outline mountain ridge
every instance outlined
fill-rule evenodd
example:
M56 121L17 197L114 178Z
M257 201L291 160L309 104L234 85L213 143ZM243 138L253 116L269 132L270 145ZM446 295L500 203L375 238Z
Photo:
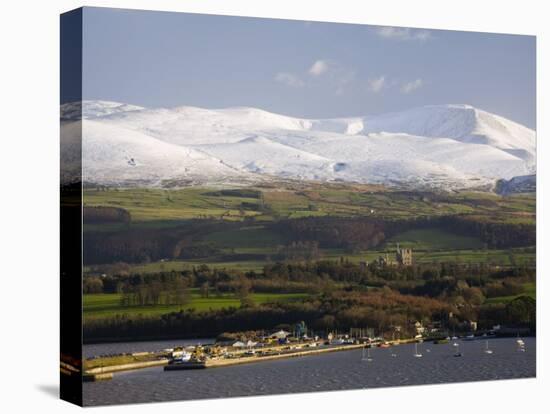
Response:
M86 179L106 184L125 185L129 174L145 185L158 186L162 178L189 182L230 181L234 182L277 178L324 181L336 181L400 185L408 187L463 188L493 188L498 180L534 174L536 170L536 133L524 126L467 104L430 105L403 111L373 116L321 119L294 118L251 107L237 107L221 109L208 109L189 106L153 109L109 101L83 101L81 107L85 155L83 169ZM126 156L136 160L134 166L107 160L109 145L120 144L120 135L140 137L124 140L124 150L114 157ZM62 106L62 128L77 121L74 116L80 112L78 106L66 104ZM192 175L186 167L190 150L204 155L194 165ZM128 168L143 164L143 157L147 159L148 171L142 178L135 172L129 173ZM180 155L170 156L162 151Z

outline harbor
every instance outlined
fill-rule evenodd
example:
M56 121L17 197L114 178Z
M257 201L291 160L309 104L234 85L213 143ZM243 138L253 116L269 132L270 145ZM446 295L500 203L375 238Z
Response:
M368 344L351 341L347 343L326 343L310 341L311 342L298 342L290 345L284 344L256 348L257 344L242 347L238 345L234 346L222 347L218 345L194 345L151 352L142 352L129 354L94 358L86 360L84 364L84 378L88 381L105 380L112 379L112 373L148 368L156 366L164 366L165 370L176 370L206 368L214 368L280 359L322 354L329 352L345 351L370 346L376 346L376 343Z
M496 336L484 334L476 337L469 335L461 338L449 337L423 338L419 337L402 339L386 340L382 338L329 334L325 337L301 335L293 335L289 332L281 330L254 340L227 340L213 341L204 345L199 342L160 350L126 353L115 355L103 355L85 359L83 366L83 379L88 382L112 380L115 373L158 367L163 367L163 371L198 370L209 368L216 368L294 358L310 357L322 354L362 349L362 361L372 361L371 348L391 349L391 357L397 357L403 344L414 344L414 357L419 358L423 356L419 349L425 349L427 353L431 353L431 347L450 347L454 352L453 357L461 357L460 345L464 342L484 340L484 352L489 355L493 352L489 347L489 340ZM518 337L516 344L518 351L525 351L525 342Z
M271 359L257 358L258 363L247 363L227 365L219 369L164 371L163 365L125 372L115 373L112 380L84 383L84 397L86 405L105 405L132 402L148 402L166 400L186 400L206 398L221 398L242 396L373 388L393 386L439 384L454 382L479 381L534 377L536 373L536 340L533 336L524 338L524 351L518 351L517 338L489 338L489 348L494 353L485 354L486 340L465 341L460 339L452 340L445 344L434 344L432 340L416 344L422 358L415 357L415 343L387 347L370 347L370 361L364 360L362 347L345 348L341 351L311 354L303 357ZM454 342L459 343L462 357L454 357L455 351Z

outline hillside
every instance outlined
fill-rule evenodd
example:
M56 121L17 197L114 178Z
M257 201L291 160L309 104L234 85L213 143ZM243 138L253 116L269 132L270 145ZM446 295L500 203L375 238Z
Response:
M498 180L507 180L536 173L536 145L535 132L514 122L467 105L449 105L429 106L378 116L314 120L289 117L254 108L239 107L218 110L187 107L149 109L120 103L97 101L85 101L82 108L83 120L83 174L86 182L124 186L132 185L163 186L167 184L179 186L223 182L237 185L276 179L295 179L334 182L369 183L411 188L476 189L492 190ZM75 145L70 130L76 131L78 107L66 103L62 108L62 135L67 147ZM65 147L61 154L69 161L73 152Z

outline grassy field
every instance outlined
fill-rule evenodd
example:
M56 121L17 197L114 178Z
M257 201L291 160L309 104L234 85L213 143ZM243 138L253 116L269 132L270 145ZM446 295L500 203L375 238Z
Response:
M239 210L242 203L258 204L258 199L249 197L216 195L211 189L197 188L188 188L180 190L143 189L111 189L102 191L86 190L83 196L84 206L107 206L124 208L130 212L133 222L164 221L173 221L197 218L211 219L216 218L222 218L226 220L241 219L247 216L259 215L256 211Z
M88 359L83 361L83 368L86 370L102 367L106 367L118 365L130 364L140 362L146 362L155 360L158 356L155 354L148 354L144 355L120 355L108 357L104 357L92 359Z
M510 296L502 296L490 298L486 300L486 303L507 303L520 296L524 296L525 295L530 297L536 300L536 287L535 283L527 283L523 285L524 290L521 294Z
M180 189L116 189L98 190L88 189L84 191L85 206L112 206L126 209L131 215L131 224L84 224L85 231L101 231L115 233L120 229L146 228L171 230L176 228L192 240L194 246L211 246L214 252L207 257L171 261L169 256L161 261L131 265L131 271L138 273L153 273L173 270L178 271L202 264L220 268L258 271L278 254L280 248L291 241L269 227L274 220L312 216L354 217L365 216L389 220L405 218L459 214L466 214L478 217L483 221L533 224L535 220L535 195L521 194L504 197L491 193L471 192L438 194L422 192L391 191L375 186L325 184L290 185L288 183L275 188L259 188L223 190L197 187ZM321 249L321 258L336 259L343 257L353 262L370 261L387 252L393 254L397 245L413 248L416 263L440 262L489 263L503 266L534 263L534 249L486 250L480 239L457 235L437 228L405 231L391 238L374 250L353 252L336 249ZM101 268L94 273L102 273Z
M483 243L478 239L473 237L469 237L453 234L443 230L434 228L432 229L423 229L406 231L394 237L389 239L386 243L387 248L393 248L398 244L402 247L412 248L417 251L444 250L482 249Z
M130 212L133 223L162 222L166 225L170 222L191 219L219 219L231 221L241 221L248 217L258 221L268 221L280 218L291 218L313 216L365 216L385 218L399 218L446 215L464 213L480 215L489 221L534 223L536 202L534 195L515 195L503 197L495 194L473 192L441 195L419 192L415 193L390 191L359 185L312 184L304 189L283 187L276 189L255 189L241 193L237 190L232 191L222 191L197 187L167 190L161 189L129 189L85 190L83 196L85 206L108 206L124 208Z
M240 307L240 300L231 295L227 294L219 297L212 295L208 298L201 297L196 288L191 291L191 300L186 305L167 305L133 306L124 307L120 306L121 294L88 294L84 295L84 318L86 319L110 317L116 315L139 316L156 316L171 312L177 312L183 309L194 309L198 311L214 310L231 307ZM282 302L297 300L307 297L309 294L301 293L286 293L282 294L270 293L265 294L261 293L254 293L249 296L257 304L272 302Z
M130 265L130 269L132 273L137 273L141 274L148 273L157 273L167 271L179 271L188 270L195 266L205 264L212 268L239 270L244 272L251 271L261 271L266 263L265 260L253 260L231 261L212 261L212 257L207 260L202 259L190 260L169 260L161 262L154 262L143 264L138 264Z
M501 266L524 265L532 265L536 258L534 249L486 250L479 250L466 249L460 250L420 251L413 251L415 263L430 263L455 262L476 264L477 263L484 263ZM216 261L210 259L184 260L172 260L130 265L130 273L152 273L189 270L194 266L205 264L213 268L260 272L268 261L264 260L256 260ZM395 253L393 249L383 250L373 250L354 253L350 253L341 249L321 249L322 259L331 260L338 260L342 257L353 263L358 263L364 261L370 262L387 253L391 256ZM261 251L251 247L250 251Z

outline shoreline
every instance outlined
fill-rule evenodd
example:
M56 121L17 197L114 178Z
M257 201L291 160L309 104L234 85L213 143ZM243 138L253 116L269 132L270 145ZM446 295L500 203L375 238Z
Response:
M264 351L280 352L279 353L268 355L262 355L244 356L245 350L239 351L234 358L208 358L202 362L200 368L215 368L259 362L266 361L318 355L326 353L353 350L369 347L370 346L364 343L322 346L306 349L302 346L299 348L287 350L280 346L275 347L265 348ZM162 352L152 352L146 354L152 358L149 360L95 367L84 370L83 376L88 378L89 381L112 379L112 373L121 372L160 366L167 366L171 360ZM413 338L387 342L392 346L396 346L402 344L412 343L417 341ZM183 366L173 370L192 368Z
M263 349L262 351L271 353L267 355L256 354L251 356L246 355L246 350L240 350L236 352L232 358L223 358L219 357L211 358L207 358L194 364L177 366L169 365L171 359L166 352L162 351L142 353L138 356L147 358L147 360L102 366L95 366L91 368L83 370L83 379L86 381L95 381L112 379L114 373L137 370L154 367L166 367L165 370L181 370L201 368L220 368L230 366L283 359L297 358L334 352L348 351L371 347L376 348L378 344L356 343L352 344L330 345L322 345L315 347L307 348L303 344L299 344L293 349L285 349L281 346L269 347ZM390 346L396 346L418 342L416 338L408 338L399 340L389 341L385 343ZM424 344L433 340L423 340ZM474 340L480 340L484 337L479 337ZM169 369L166 368L168 366L174 367ZM458 338L463 341L466 338Z
M277 354L260 356L260 355L247 357L241 356L234 358L230 358L206 359L200 368L215 368L275 360L302 357L313 355L318 355L333 352L339 352L360 349L365 347L365 344L347 344L345 345L337 345L308 350L299 349ZM154 367L168 366L170 360L167 358L160 359L100 367L96 367L84 370L83 377L86 381L91 381L108 380L113 379L113 373L130 371ZM187 367L183 367L179 370L192 369ZM409 342L400 342L403 344Z
M205 368L215 368L236 365L273 360L307 356L312 355L317 355L332 352L337 352L364 348L366 344L349 344L347 345L341 345L309 350L300 350L272 355L243 357L228 359L210 359L205 362Z

